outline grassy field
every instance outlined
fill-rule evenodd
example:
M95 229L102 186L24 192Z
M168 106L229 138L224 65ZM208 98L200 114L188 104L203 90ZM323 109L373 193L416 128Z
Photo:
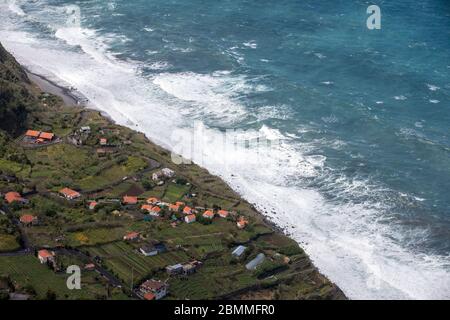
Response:
M129 156L126 162L120 165L116 164L102 171L98 175L92 176L88 175L77 181L77 183L80 187L82 189L86 191L99 189L107 187L114 183L118 182L125 177L130 176L136 174L140 170L144 169L147 164L143 159L137 157Z
M105 266L112 271L127 284L131 284L132 276L131 271L133 268L133 278L135 283L142 281L145 277L154 272L169 265L187 261L189 259L183 251L173 251L164 253L150 257L146 257L136 252L134 248L126 243L121 241L96 247L91 247L87 249L91 256L101 256L105 261Z
M13 235L5 234L0 234L0 252L10 251L14 251L15 250L20 249L20 245L17 240L17 237Z
M13 174L20 177L24 178L28 176L30 172L30 166L15 162L0 158L0 171L10 174Z
M182 199L185 194L189 192L190 188L189 186L184 185L180 185L172 183L169 183L163 197L163 200L169 202L175 202Z
M169 283L172 297L179 299L189 298L190 299L212 299L217 296L224 295L236 290L250 286L256 282L251 272L246 271L242 266L225 265L221 266L216 265L212 266L205 265L200 268L197 273L191 275L187 278L174 277L169 280Z
M68 233L67 240L67 244L74 247L88 245L96 245L110 242L121 239L126 233L126 229L121 227L116 228L94 228L72 233Z

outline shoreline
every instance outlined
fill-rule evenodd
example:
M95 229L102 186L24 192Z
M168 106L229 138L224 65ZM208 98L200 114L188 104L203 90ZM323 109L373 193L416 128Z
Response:
M31 83L36 86L41 90L55 95L61 98L65 104L69 102L68 106L96 111L110 123L113 125L122 126L116 123L107 113L92 106L83 104L90 101L86 98L82 99L78 96L72 93L71 89L60 85L42 75L31 72L24 67L27 75L30 79ZM233 190L227 182L220 177L212 174L205 168L193 163L192 164L208 172L212 176L218 179L225 185L238 195L239 201L247 203L256 215L258 215L262 222L275 232L295 241L300 248L304 251L311 264L311 268L320 276L324 278L335 287L338 293L345 299L349 299L348 297L337 284L330 280L327 276L323 274L310 258L300 243L295 240L288 234L287 229L279 226L262 213L246 200L240 194ZM147 135L132 128L127 128L136 133L143 135L146 141L162 151L171 153L166 148L152 141Z

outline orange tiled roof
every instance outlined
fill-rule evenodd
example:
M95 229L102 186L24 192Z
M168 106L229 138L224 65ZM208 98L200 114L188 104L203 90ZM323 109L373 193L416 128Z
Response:
M195 221L196 217L194 214L189 214L191 215L187 215L185 218L190 222Z
M143 210L150 211L152 208L152 206L148 204L145 204L141 206L141 210Z
M248 223L248 219L247 221L244 217L240 217L238 221L237 222L237 226L240 228L244 228Z
M40 139L51 140L54 138L54 134L53 133L45 132L41 132L39 136Z
M40 134L40 131L31 130L27 130L27 133L26 131L25 136L36 138L38 138Z
M92 201L91 203L90 201L89 207L91 208L95 208L96 207L98 203L96 201Z
M9 204L16 201L19 201L24 200L18 192L9 192L5 194L5 199L7 202Z
M183 213L187 214L191 214L192 210L190 207L186 206L185 208L184 206Z
M159 213L161 210L161 208L157 206L153 206L151 209L151 211L155 213Z
M65 196L70 197L79 197L80 195L81 194L76 191L69 188L64 188L59 191L59 192Z
M54 257L52 256L54 255L47 250L43 249L44 250L39 250L38 252L38 256L44 258Z
M20 222L25 223L29 223L33 222L36 218L35 216L29 214L25 214L20 217Z
M169 206L169 210L174 211L178 211L180 206L176 204L170 204Z
M159 202L159 201L160 200L155 197L151 197L149 198L148 198L146 202L150 204L155 204Z
M145 300L154 300L156 296L152 293L149 292L145 294L144 297Z
M139 235L139 233L135 232L131 232L124 236L124 239L127 240L133 239L138 237Z
M218 212L219 216L223 217L224 218L228 217L229 213L228 211L224 210L219 210Z
M138 200L138 198L134 196L124 196L123 199L123 203L128 204L137 204Z
M214 217L214 213L210 210L208 210L203 213L203 217L209 218L213 218Z
M186 204L183 202L179 201L178 200L175 204L179 206L183 206Z

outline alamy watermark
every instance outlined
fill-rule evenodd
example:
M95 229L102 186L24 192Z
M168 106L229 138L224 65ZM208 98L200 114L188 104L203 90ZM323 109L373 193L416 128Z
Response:
M366 9L367 14L371 14L370 15L367 19L366 24L368 29L371 30L377 29L381 29L381 10L379 6L375 5L371 5Z
M81 24L81 8L77 5L71 4L56 8L56 12L57 14L54 18L53 23L69 28L80 28ZM20 16L24 16L26 15L21 6L23 1L11 0L0 0L0 4L8 6L11 11ZM37 0L27 0L28 4L37 2ZM32 20L32 17L27 17L27 19Z
M219 164L226 168L229 165L239 164L264 165L266 158L269 153L280 145L280 138L276 137L268 137L265 133L260 130L250 129L227 129L223 131L213 130L206 127L201 121L195 121L191 129L174 129L171 136L172 146L171 158L174 164L191 164L193 160L198 165L202 166L206 164L210 161L215 164Z
M66 273L71 274L68 278L66 282L67 287L70 291L75 289L80 290L81 288L81 270L79 266L75 265L72 265L67 268Z

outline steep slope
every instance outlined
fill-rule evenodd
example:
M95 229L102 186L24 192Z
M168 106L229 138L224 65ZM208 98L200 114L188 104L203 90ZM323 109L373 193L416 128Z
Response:
M36 102L36 98L31 92L29 88L30 82L25 72L13 57L0 45L0 129L5 131L11 135L16 136L22 132L27 127L28 112Z

